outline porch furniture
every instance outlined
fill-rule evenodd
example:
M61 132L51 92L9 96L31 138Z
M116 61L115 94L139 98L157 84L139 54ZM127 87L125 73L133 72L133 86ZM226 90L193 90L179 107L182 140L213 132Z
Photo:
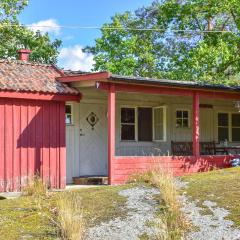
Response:
M229 147L221 146L216 146L212 147L210 146L206 148L210 151L209 152L213 151L215 156L216 155L219 153L223 155L228 155L232 153L235 154L240 154L240 146L227 146Z
M172 155L177 156L191 156L193 153L193 143L191 142L179 142L171 141L171 149Z
M203 155L228 155L232 152L236 154L239 154L240 152L240 146L231 146L227 147L221 146L216 146L216 143L213 141L209 141L211 142L200 142L200 154ZM172 155L177 156L188 156L192 155L192 149L193 143L191 142L179 142L171 141L171 147Z

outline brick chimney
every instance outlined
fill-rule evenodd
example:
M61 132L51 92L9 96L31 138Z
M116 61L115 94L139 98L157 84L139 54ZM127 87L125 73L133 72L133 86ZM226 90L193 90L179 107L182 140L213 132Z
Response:
M19 59L19 60L23 61L27 61L25 62L29 61L29 56L31 52L31 50L27 49L20 49L19 51L18 49Z

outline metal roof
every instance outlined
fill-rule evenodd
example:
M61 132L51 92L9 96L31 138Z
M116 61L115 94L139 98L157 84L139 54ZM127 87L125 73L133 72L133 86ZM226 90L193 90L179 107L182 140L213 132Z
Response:
M131 83L142 84L149 84L162 85L166 85L179 87L198 88L209 89L218 90L216 89L223 90L231 90L238 91L240 90L240 86L231 86L216 84L210 84L202 82L184 81L175 80L163 79L159 79L143 77L125 76L114 74L112 74L109 79L114 81L118 81Z

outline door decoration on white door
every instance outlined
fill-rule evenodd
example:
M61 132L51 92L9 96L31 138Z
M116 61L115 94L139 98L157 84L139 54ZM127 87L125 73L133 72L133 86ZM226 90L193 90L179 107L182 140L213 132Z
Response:
M89 124L91 125L92 129L93 131L95 126L98 122L99 120L99 119L95 113L91 112L86 119Z

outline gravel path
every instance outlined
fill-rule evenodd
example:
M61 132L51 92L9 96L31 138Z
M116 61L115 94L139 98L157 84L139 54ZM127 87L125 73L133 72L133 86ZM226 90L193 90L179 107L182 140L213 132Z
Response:
M203 208L198 207L195 202L191 202L186 195L180 196L180 200L183 204L183 211L186 215L192 222L192 223L197 229L197 230L190 232L185 239L190 240L230 240L240 240L240 230L235 228L232 221L225 219L230 213L225 209L218 207L216 203L209 201L204 201L203 205L207 207L211 211L212 215L203 215L202 212Z
M153 198L154 195L159 194L158 190L153 188L139 187L129 189L120 191L119 194L127 198L126 208L128 211L128 213L124 219L117 218L106 223L102 223L101 225L93 227L88 230L86 239L89 240L134 240L138 240L140 235L147 234L151 240L151 236L153 240L157 230L154 227L148 226L147 221L154 221L156 209L157 202Z

